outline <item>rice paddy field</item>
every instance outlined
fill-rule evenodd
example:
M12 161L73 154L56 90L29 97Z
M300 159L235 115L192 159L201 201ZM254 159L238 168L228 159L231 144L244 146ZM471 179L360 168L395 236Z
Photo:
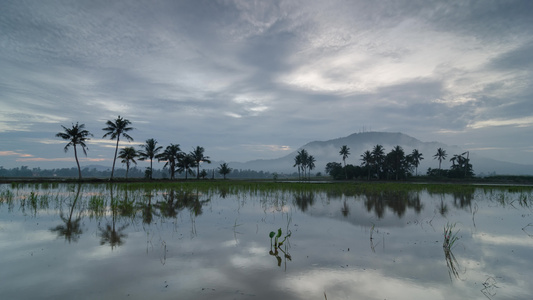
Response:
M330 299L533 299L533 188L525 186L490 186L434 184L255 182L213 181L190 182L113 183L0 183L0 299Z

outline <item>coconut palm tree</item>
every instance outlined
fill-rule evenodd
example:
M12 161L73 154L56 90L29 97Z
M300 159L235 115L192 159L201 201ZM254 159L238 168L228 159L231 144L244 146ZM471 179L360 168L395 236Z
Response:
M118 157L122 159L122 163L126 164L127 169L126 170L126 174L125 176L127 180L128 178L128 174L131 162L135 164L137 164L136 160L134 159L138 157L138 154L136 150L132 147L126 147L122 149L121 149L119 153Z
M223 174L224 179L226 179L226 175L230 173L232 169L229 167L227 163L222 163L218 169L218 171L222 176Z
M412 162L415 167L415 174L417 177L417 169L421 161L422 160L424 159L422 153L420 153L417 149L413 149L411 155Z
M209 156L204 156L204 152L205 150L203 147L197 146L194 150L190 152L190 154L194 159L195 163L196 161L197 175L197 179L199 179L200 174L199 169L201 161L202 162L206 162L209 164L212 162L209 160Z
M88 149L85 143L89 138L89 136L94 136L90 132L84 129L86 125L76 123L76 125L72 124L72 128L66 128L65 126L61 126L64 130L64 132L60 132L56 134L56 136L69 141L64 148L64 150L66 153L71 145L74 149L74 154L77 166L78 167L79 179L80 180L82 179L81 170L77 154L77 144L81 147L85 155L87 155L87 151Z
M346 179L348 179L347 174L346 165L345 161L348 157L350 154L349 149L350 151L350 148L346 146L348 145L343 145L341 148L339 153L342 157L344 165Z
M185 178L187 181L187 174L194 175L194 172L191 170L196 166L196 162L195 157L194 157L190 154L184 154L179 157L177 165L179 174L180 173L185 172Z
M140 160L144 161L145 160L150 160L150 179L152 179L153 167L153 160L154 158L163 147L161 146L157 146L157 142L155 139L151 138L151 139L146 140L145 144L139 146L143 149L137 152Z
M368 150L366 150L361 157L362 162L362 166L367 168L368 172L368 180L370 180L370 176L371 170L373 163L373 159L372 152L371 152Z
M180 158L184 155L179 146L179 144L170 144L170 145L166 147L164 151L156 156L159 162L160 161L166 161L164 167L168 166L169 167L170 177L171 180L174 179L174 175L176 170L176 166Z
M300 169L303 173L303 178L305 178L307 165L309 156L308 152L304 149L302 149L297 152L297 156L295 158L295 165L293 166L298 166L298 169L300 175Z
M315 164L316 160L313 155L308 155L306 160L304 161L306 162L305 164L309 171L308 172L309 180L310 178L310 172L315 168Z
M378 180L380 178L380 174L383 167L383 165L385 158L385 151L383 146L378 144L376 145L375 145L372 151L372 161L376 169L376 172L378 176Z
M446 159L447 155L446 151L441 148L439 148L438 147L437 152L434 156L434 159L437 159L439 162L439 171L441 168L441 164L442 160Z
M111 140L117 139L112 169L110 179L113 179L114 170L118 149L120 137L122 136L128 140L133 142L133 138L126 132L133 130L133 127L128 126L132 124L129 120L121 118L120 115L114 122L109 120L106 123L107 127L101 129L107 132L103 136L104 139L109 135Z

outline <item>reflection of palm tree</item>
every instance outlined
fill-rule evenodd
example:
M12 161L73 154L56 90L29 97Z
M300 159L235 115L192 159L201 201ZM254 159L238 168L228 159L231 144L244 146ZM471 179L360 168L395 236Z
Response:
M72 241L77 242L79 237L83 232L80 225L81 217L81 212L74 221L72 220L74 208L79 197L81 186L82 185L78 184L77 192L73 202L71 206L69 215L68 219L64 217L63 213L60 211L60 218L65 224L58 225L50 230L53 232L57 232L58 236L64 236L66 240L70 243Z
M113 197L113 187L111 184L110 189L110 200L111 204L112 220L111 224L108 224L103 228L99 226L101 240L100 241L100 245L104 245L108 242L112 249L117 246L121 246L124 242L123 239L127 237L127 235L121 231L128 227L128 223L116 229L116 218L117 214L118 206Z
M341 208L342 215L345 217L347 217L349 214L350 210L348 205L347 204L346 200L344 200L343 205Z
M300 209L303 212L307 211L308 208L314 204L315 199L315 195L312 191L304 192L306 191L302 191L294 194L294 202Z

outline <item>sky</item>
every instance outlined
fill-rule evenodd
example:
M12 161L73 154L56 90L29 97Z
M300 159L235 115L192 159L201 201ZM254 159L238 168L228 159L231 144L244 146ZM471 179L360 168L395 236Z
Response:
M112 165L115 141L102 138L106 121L122 117L132 122L134 143L121 142L120 147L141 145L151 137L161 145L178 144L185 153L200 145L212 160L230 162L283 157L309 142L333 139L364 131L402 132L425 142L436 141L461 147L487 157L513 162L533 164L533 1L467 1L356 1L272 1L205 1L201 0L165 1L140 0L116 1L0 0L0 166L7 168L25 166L46 168L75 167L73 151L63 152L66 142L54 135L79 122L94 135L87 143L87 156L80 155L81 165ZM140 162L139 167L147 167L149 162Z

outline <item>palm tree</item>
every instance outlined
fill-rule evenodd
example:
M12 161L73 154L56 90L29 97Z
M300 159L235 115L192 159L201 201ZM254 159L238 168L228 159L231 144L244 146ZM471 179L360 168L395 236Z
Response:
M372 159L373 163L376 168L376 172L378 176L378 180L380 177L381 169L382 169L385 158L385 153L384 148L382 145L376 144L378 145L375 145L372 151Z
M199 179L200 174L199 169L201 161L202 162L206 162L209 164L212 162L209 160L209 156L204 156L204 151L206 150L202 147L198 146L189 154L194 158L195 163L196 161L197 175L197 179Z
M224 179L226 179L226 175L230 173L232 169L229 167L227 163L224 163L220 165L218 172L223 175Z
M306 166L309 170L308 175L310 180L310 171L314 169L315 168L315 164L316 160L313 155L308 155L306 161L305 159L305 164Z
M133 141L133 138L126 133L134 129L128 126L132 124L129 120L121 118L119 115L118 118L113 122L109 120L106 123L107 127L101 129L107 132L104 134L103 138L105 138L109 135L111 140L117 139L112 169L110 179L113 179L114 170L118 149L119 141L121 136L125 137L128 141Z
M178 165L177 163L179 173L185 172L185 179L187 179L187 174L194 175L194 172L191 170L196 166L196 162L195 157L194 157L190 154L184 154L186 155L181 155L178 159Z
M415 174L417 177L417 169L421 161L422 160L424 159L422 153L420 153L417 149L413 149L411 154L411 158L414 166L415 166Z
M361 157L362 162L362 166L366 167L368 171L368 180L370 180L370 175L373 162L373 158L372 153L368 150L366 150Z
M142 150L138 151L138 155L140 160L150 160L150 179L152 179L153 161L154 158L163 147L161 146L157 146L157 141L153 138L146 140L146 141L144 145L140 145L142 148Z
M345 160L347 159L350 154L349 150L351 149L346 146L348 145L343 145L341 148L339 153L342 157L344 165L345 171L345 175L347 180L347 173Z
M442 160L444 160L447 156L446 151L441 148L438 148L437 152L434 156L434 159L438 159L439 161L439 171L441 168L441 164Z
M305 178L306 173L306 169L309 156L308 152L304 149L302 149L297 152L297 156L295 158L295 165L293 166L298 166L299 176L300 178L300 169L303 173L303 177Z
M132 147L126 147L122 149L121 149L118 157L122 159L122 161L121 162L126 164L127 169L126 170L126 174L125 176L127 180L128 178L128 174L130 166L130 162L134 162L132 163L136 164L138 163L134 159L139 156L138 155L137 151Z
M81 170L77 154L77 150L76 145L80 145L85 155L87 155L86 149L88 150L87 146L85 142L90 139L88 137L93 135L88 131L84 129L86 125L76 123L76 125L72 124L72 128L67 128L63 126L64 132L60 132L56 134L56 136L69 141L64 148L64 151L67 152L69 147L73 145L75 158L77 164L79 176L79 180L82 180Z
M159 162L160 161L166 161L164 167L168 166L169 167L170 177L171 180L174 179L174 175L176 170L176 163L177 165L179 159L184 155L179 146L179 144L170 144L170 145L166 147L164 151L156 156Z

